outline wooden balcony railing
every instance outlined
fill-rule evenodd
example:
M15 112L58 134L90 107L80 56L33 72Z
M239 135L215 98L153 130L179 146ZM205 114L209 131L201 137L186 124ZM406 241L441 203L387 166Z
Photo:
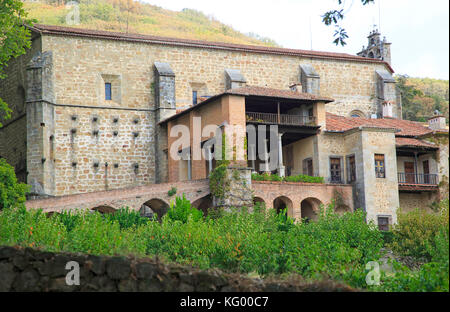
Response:
M437 185L438 183L438 175L436 174L427 174L405 173L398 173L398 183L403 184L418 184Z
M294 115L284 114L269 113L251 112L247 112L246 117L247 121L252 122L262 123L269 124L290 125L305 126L311 126L315 125L315 118L311 116Z

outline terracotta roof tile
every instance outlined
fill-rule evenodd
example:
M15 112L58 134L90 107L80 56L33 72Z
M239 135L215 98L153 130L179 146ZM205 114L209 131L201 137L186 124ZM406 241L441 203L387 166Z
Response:
M382 128L394 128L400 130L395 136L418 136L426 134L433 132L431 129L423 125L422 123L413 121L387 118L381 119L373 119L354 117L345 117L327 113L326 126L327 130L334 131L345 131L362 126Z
M317 96L309 93L305 93L297 92L290 90L283 90L264 87L252 86L246 86L242 87L228 90L224 93L234 95L252 96L271 97L289 99L300 100L304 100L321 101L330 102L334 101L334 99L326 97Z
M418 139L413 138L401 137L396 137L396 146L405 147L418 147L433 148L437 148L437 146L433 144L422 141Z
M68 35L82 37L90 37L117 40L153 43L165 45L171 45L197 47L206 48L239 51L270 54L287 55L310 57L330 59L334 59L349 60L372 63L380 63L385 65L393 73L392 67L386 62L382 60L358 56L345 53L341 53L317 51L259 46L206 41L198 40L163 37L140 34L135 34L97 30L69 27L36 24L28 27L37 32L45 34L62 35Z

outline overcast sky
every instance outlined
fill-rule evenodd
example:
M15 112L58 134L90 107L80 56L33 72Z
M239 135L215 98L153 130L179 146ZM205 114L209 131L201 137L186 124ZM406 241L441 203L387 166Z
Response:
M449 79L449 0L375 0L375 4L363 6L360 0L344 0L347 12L344 19L343 25L349 36L346 47L336 46L332 43L334 28L323 25L320 17L324 12L337 6L337 0L182 0L141 0L167 9L179 11L186 7L198 10L208 15L212 15L220 21L244 33L252 32L272 38L279 44L286 48L311 49L312 38L312 50L341 52L355 54L360 51L363 45L367 45L367 35L373 28L374 24L392 45L391 50L393 67L397 74L407 74L414 77L424 77Z

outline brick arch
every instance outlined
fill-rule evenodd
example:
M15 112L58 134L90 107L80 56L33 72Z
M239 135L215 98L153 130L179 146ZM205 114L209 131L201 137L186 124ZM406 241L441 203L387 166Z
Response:
M282 208L287 208L287 215L291 217L295 216L293 211L294 207L292 200L288 197L283 195L275 198L273 201L272 207L277 210L278 213Z
M262 205L267 206L266 200L262 197L258 196L254 196L253 201L253 203L254 205L258 203Z
M151 209L152 213L156 214L158 220L162 220L161 219L167 212L170 206L166 201L160 198L158 198L154 197L144 202L142 205L147 207ZM142 211L142 207L141 205L141 209Z
M103 204L105 205L94 206L96 207L90 208L91 211L95 211L99 212L103 214L114 214L118 209L115 208L109 205Z
M313 220L313 221L317 219L319 214L320 209L320 205L324 204L323 203L322 201L314 197L308 197L304 199L303 199L300 204L300 218L302 219Z
M209 209L212 209L213 207L213 201L212 196L213 195L209 194L205 196L197 199L194 201L192 201L192 206L202 211L205 216L208 215Z

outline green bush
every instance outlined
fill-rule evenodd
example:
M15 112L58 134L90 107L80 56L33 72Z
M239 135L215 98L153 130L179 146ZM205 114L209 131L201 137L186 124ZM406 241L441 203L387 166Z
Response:
M436 236L443 231L449 232L449 224L448 201L447 201L438 213L429 213L422 209L417 209L413 211L405 213L401 212L398 213L398 222L393 228L393 236L392 243L389 245L395 253L405 256L411 256L417 258L423 258L429 261L432 261L432 254L433 250L436 250Z
M263 277L279 274L298 273L306 279L331 279L347 283L351 286L376 291L448 291L448 230L438 231L433 240L433 248L429 250L431 261L415 272L394 261L395 273L382 273L380 286L370 286L366 284L366 264L370 261L379 261L381 249L384 244L383 235L372 222L366 224L365 213L359 210L353 213L336 214L332 206L322 209L316 222L296 223L284 213L279 214L273 209L263 209L257 206L252 213L243 208L241 212L224 212L214 217L203 218L201 212L191 206L184 196L177 199L161 222L154 220L142 220L135 212L125 209L113 215L103 215L98 212L77 211L47 216L41 211L10 207L0 212L0 245L14 245L29 246L54 251L64 251L111 255L157 256L166 261L192 265L203 269L218 268L230 272L257 274Z
M15 173L14 168L7 163L4 159L0 159L0 210L9 207L23 204L26 200L26 194L29 190L29 186L22 183L18 183Z
M186 199L185 194L181 198L177 196L175 202L171 204L171 206L168 211L167 216L170 219L174 221L176 220L186 223L190 217L194 222L198 221L203 218L203 213L199 210L194 207L192 207L190 201Z
M253 174L252 175L252 180L259 181L279 181L294 182L315 183L324 183L324 178L322 177L314 177L306 175L298 174L300 175L292 176L280 177L279 175L275 174L270 174L266 173L260 174L255 173Z

